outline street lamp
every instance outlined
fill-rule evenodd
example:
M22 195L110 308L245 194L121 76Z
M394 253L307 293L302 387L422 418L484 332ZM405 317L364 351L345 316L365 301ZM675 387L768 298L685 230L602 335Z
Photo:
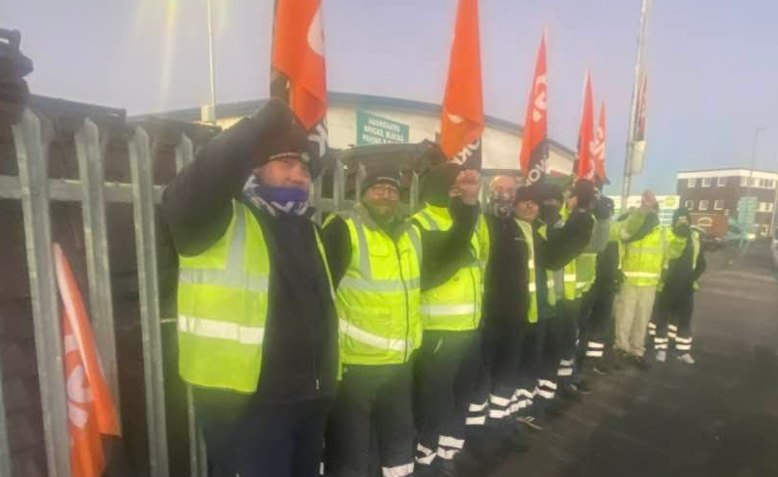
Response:
M766 131L766 128L761 127L757 127L754 132L754 136L752 148L752 152L747 187L746 189L745 202L747 204L749 200L751 195L751 191L753 180L754 170L756 166L756 160L758 139L761 132ZM753 230L746 231L746 239L748 239L748 235L753 231L755 224L753 224L751 228Z

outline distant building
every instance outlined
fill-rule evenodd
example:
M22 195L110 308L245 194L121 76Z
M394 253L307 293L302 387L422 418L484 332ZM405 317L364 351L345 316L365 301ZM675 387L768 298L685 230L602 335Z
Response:
M344 150L357 146L381 144L416 143L426 140L435 142L439 138L441 109L439 105L411 100L377 96L346 93L330 92L327 119L330 148ZM485 171L513 173L519 169L518 164L523 128L518 124L501 119L487 116L482 137L482 163ZM571 175L576 152L549 138L548 172L555 175ZM255 112L261 104L261 100L216 105L217 124L224 128ZM201 121L201 107L142 116L151 116L193 122Z
M680 197L677 195L660 195L656 197L659 208L659 217L661 225L671 225L673 213L680 205ZM641 195L630 195L627 200L627 208L636 208L640 206L641 202ZM621 210L621 196L609 196L614 202L617 213Z
M727 233L729 222L742 223L746 218L738 216L738 208L744 205L742 199L746 197L750 181L750 197L755 198L754 208L753 229L744 231L751 236L760 237L773 236L778 192L778 173L734 168L728 169L681 171L677 174L677 192L683 205L691 211L694 223L715 236L723 237Z

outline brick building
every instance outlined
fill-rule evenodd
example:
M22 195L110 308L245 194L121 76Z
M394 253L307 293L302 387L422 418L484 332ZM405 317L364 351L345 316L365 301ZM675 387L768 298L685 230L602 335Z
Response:
M677 192L683 205L691 211L694 223L713 235L722 237L726 235L729 220L738 221L738 204L740 199L746 197L750 179L751 185L750 197L755 197L757 202L753 230L747 231L757 237L773 236L778 192L778 173L734 168L728 169L681 171L677 173Z

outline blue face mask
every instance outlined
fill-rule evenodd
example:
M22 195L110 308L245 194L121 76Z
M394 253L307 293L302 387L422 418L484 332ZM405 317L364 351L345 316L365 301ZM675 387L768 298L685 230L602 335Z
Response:
M273 215L283 214L294 215L304 215L308 208L308 202L309 196L308 191L293 187L272 187L261 183L256 177L252 175L245 184L242 194L256 206L267 210Z

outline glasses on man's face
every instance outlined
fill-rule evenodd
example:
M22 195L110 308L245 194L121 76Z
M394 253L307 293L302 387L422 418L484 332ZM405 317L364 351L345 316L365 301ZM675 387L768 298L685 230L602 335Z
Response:
M388 185L379 185L381 184L371 187L371 191L376 194L391 197L399 197L399 192L396 187Z

